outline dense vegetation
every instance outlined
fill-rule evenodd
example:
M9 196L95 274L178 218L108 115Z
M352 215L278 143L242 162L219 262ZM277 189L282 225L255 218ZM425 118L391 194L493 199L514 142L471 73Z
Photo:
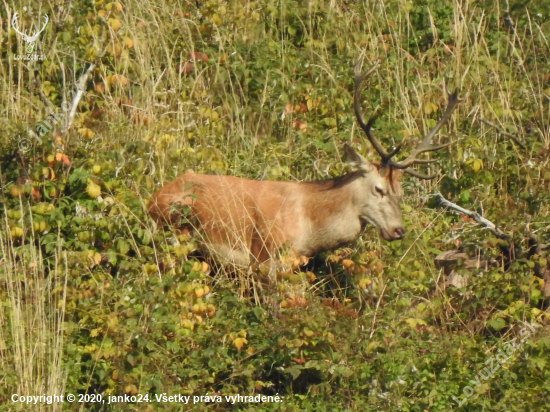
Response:
M490 377L479 379L489 360L520 335L525 323L547 324L544 246L533 252L528 242L549 243L550 60L550 5L549 1L459 0L300 1L284 0L227 1L89 0L24 2L16 0L1 9L0 125L0 410L151 411L210 410L352 411L543 410L550 400L549 339L546 327L537 328ZM341 148L348 141L374 161L376 155L356 125L352 108L353 66L359 60L365 69L377 60L381 62L363 95L366 112L380 107L376 132L387 148L404 140L405 156L442 115L447 91L458 89L462 103L436 140L455 144L431 156L440 160L419 170L439 174L432 182L405 177L404 219L408 233L403 241L387 243L370 227L354 245L320 256L311 270L280 273L277 291L266 291L252 276L217 271L194 255L196 240L153 225L144 208L154 190L188 169L260 179L305 181L333 177L345 172ZM13 395L67 394L148 395L151 402L23 404L11 402ZM483 214L511 238L508 244L468 218L442 208L430 195L437 191L461 206ZM450 276L434 264L434 256L458 248L490 263L476 270L459 265ZM45 60L18 60L27 45L11 25L17 11L19 30L38 31L46 13L50 18L33 51ZM224 400L190 405L155 401L159 395L221 396ZM279 403L226 402L225 395L280 395ZM74 117L68 113L78 88L85 90ZM279 310L261 304L262 294L274 294Z

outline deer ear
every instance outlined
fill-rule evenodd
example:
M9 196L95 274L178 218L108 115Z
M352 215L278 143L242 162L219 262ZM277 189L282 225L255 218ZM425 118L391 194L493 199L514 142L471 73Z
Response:
M363 170L368 172L372 170L374 165L365 158L359 154L350 146L346 143L344 146L344 149L347 163L355 168Z

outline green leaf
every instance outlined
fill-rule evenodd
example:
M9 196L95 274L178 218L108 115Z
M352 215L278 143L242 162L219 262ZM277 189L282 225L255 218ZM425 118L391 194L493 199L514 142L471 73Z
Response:
M294 365L285 369L284 372L287 373L291 374L293 378L293 380L296 380L299 376L304 368L300 365Z
M112 249L107 250L107 254L108 260L111 265L116 265L118 260L116 251Z
M122 239L120 239L117 243L117 248L121 255L126 255L130 249L129 243Z
M495 331L499 331L500 330L506 326L506 323L504 319L502 318L498 318L496 319L492 319L487 322L488 326L489 326L495 330Z
M466 202L470 201L471 197L471 194L469 190L464 190L463 192L462 190L460 197L462 202Z

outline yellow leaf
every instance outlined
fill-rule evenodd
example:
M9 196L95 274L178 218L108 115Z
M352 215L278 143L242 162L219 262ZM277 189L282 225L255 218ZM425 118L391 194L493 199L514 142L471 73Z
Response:
M94 136L94 132L91 129L87 128L79 128L78 131L82 137L92 140Z
M483 161L480 159L474 159L473 164L473 168L476 173L480 171L483 167Z
M144 266L145 272L146 274L150 274L158 272L158 266L155 264L145 264Z
M130 394L137 394L138 390L136 386L132 384L125 386L125 393Z
M217 310L215 306L211 304L208 304L207 307L207 314L209 318L211 318L215 315L216 311Z
M114 19L109 19L109 24L111 28L115 31L117 31L122 27L122 23L119 19L113 18Z
M107 48L107 53L110 55L114 56L118 56L120 55L122 51L122 47L119 44L111 42Z
M181 257L186 256L189 252L187 246L183 245L178 245L174 247L174 251L177 257Z
M406 318L406 322L412 329L416 328L417 322L417 320L413 318L408 318L407 320Z
M427 102L424 106L424 112L427 116L428 115L432 113L438 109L438 106L435 104L431 102Z
M101 187L91 181L90 181L87 186L86 189L87 192L90 197L94 199L100 196L101 192Z
M108 4L107 3L106 9L110 11L112 10L117 12L121 12L123 9L123 7L121 3L119 2L113 2Z
M22 229L23 228L17 227L12 227L14 228L10 229L10 235L13 237L17 238L22 237L24 233Z
M123 39L123 43L126 48L132 48L134 46L134 42L132 38L128 37L124 37Z
M406 322L410 327L414 329L418 325L426 325L426 322L422 319L409 318L405 320L407 321Z
M187 319L183 319L180 324L181 324L181 326L187 329L192 330L193 330L194 326L193 322L191 320Z
M92 329L90 332L90 336L93 337L98 337L101 332L101 328L95 328L97 329Z
M92 258L93 263L96 265L97 265L101 262L102 258L100 253L99 252L95 252Z
M239 351L244 345L245 344L249 342L244 338L238 337L233 342L233 344Z
M372 284L372 280L369 278L361 278L357 283L357 284L361 289L365 289L370 285Z
M115 328L118 324L118 318L116 317L108 317L107 321L107 325L109 329L111 329Z
M222 20L219 14L215 13L212 17L212 22L216 25L218 26L222 24Z

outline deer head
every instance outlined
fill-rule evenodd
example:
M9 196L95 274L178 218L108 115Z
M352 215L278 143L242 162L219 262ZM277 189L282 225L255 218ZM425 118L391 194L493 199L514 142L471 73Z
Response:
M420 159L416 156L426 152L436 151L448 146L453 142L440 145L432 145L431 140L449 118L459 102L456 93L450 94L447 107L442 117L435 126L422 140L420 144L412 151L408 157L399 162L391 159L401 150L401 144L389 152L384 149L381 144L374 136L371 129L375 121L374 114L366 124L361 115L361 86L366 78L375 70L376 65L362 75L356 71L354 97L354 109L358 123L370 142L381 158L380 164L373 164L346 145L345 150L351 164L363 171L364 175L361 193L356 194L357 200L360 206L362 219L372 224L379 229L383 238L390 241L403 238L405 231L402 224L402 217L399 203L402 197L402 191L400 180L404 172L421 179L433 179L436 175L428 176L411 169L411 165L431 163L435 161L428 159Z

